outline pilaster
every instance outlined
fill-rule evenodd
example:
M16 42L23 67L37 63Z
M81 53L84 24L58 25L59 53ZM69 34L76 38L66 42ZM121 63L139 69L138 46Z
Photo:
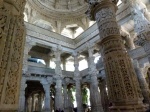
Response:
M10 112L16 111L18 110L19 104L20 80L21 81L23 55L25 36L25 29L24 25L23 14L25 2L25 0L1 0L0 7L0 80L0 111L3 110L8 111L6 112L12 111Z

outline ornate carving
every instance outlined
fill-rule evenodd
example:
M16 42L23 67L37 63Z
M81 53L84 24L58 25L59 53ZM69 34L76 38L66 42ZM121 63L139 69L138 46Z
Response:
M15 14L10 12L12 11L5 6L1 7L0 8L0 32L0 38L2 43L0 43L1 50L0 57L0 100L0 109L8 109L8 106L5 105L10 105L9 108L10 110L10 108L14 110L17 109L18 105L19 92L21 75L21 70L22 60L24 41L24 27L23 14L24 1L22 0L18 0L13 3L15 1L11 1L13 4L19 7L20 7L20 14L12 15ZM13 8L15 7L13 6L12 6Z
M137 34L137 38L135 42L136 45L142 46L147 54L150 54L149 45L150 47L150 22L146 19L144 15L141 11L139 6L137 5L139 4L135 4L134 13L133 17L134 19L134 24L135 22L134 27L134 29Z
M98 29L99 28L100 35L101 33L101 38L102 38L113 35L119 35L120 33L118 26L117 22L116 24L115 12L110 8L103 8L103 9L99 11L96 13L95 18L97 22L99 25Z
M101 44L102 48L102 54L104 61L104 65L106 72L106 77L107 81L110 100L112 101L113 105L111 109L112 112L123 111L125 110L126 112L130 110L128 105L133 104L137 106L131 109L136 111L141 110L144 111L144 107L141 107L144 105L139 105L138 102L142 103L142 98L138 82L130 58L127 53L121 39L119 28L117 24L115 15L116 9L116 8L112 2L108 0L103 0L98 3L96 7L92 7L90 14L92 15L94 19L96 19L100 33ZM140 110L139 107L139 106L141 106Z

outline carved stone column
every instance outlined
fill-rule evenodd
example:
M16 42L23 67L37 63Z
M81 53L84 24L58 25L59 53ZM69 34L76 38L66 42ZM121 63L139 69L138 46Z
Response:
M50 57L48 56L46 57L44 57L45 63L46 63L46 67L49 68L50 66Z
M63 101L62 88L62 78L59 76L54 77L56 78L56 84L55 88L56 92L55 97L55 109L59 109L59 107L62 111L63 109Z
M33 41L29 38L31 37L26 37L26 41L24 49L23 63L22 71L23 69L23 73L26 73L28 70L28 59L29 55L28 54L32 47L36 45L34 42L30 42Z
M35 98L33 93L32 98L32 102L31 111L33 112L35 108Z
M64 112L72 112L73 108L73 105L71 97L72 97L71 85L69 85L70 81L70 78L65 78L64 91Z
M51 112L51 108L50 107L51 103L50 100L51 102L50 92L50 88L51 84L49 83L42 82L44 83L42 83L45 93L45 98L44 105L45 103L44 108L44 110L43 108L44 112Z
M104 70L101 70L100 73L99 86L101 98L102 104L104 111L105 112L109 112L109 107L110 101L109 103L108 93L106 89L107 86L106 81L106 75ZM102 63L102 60L101 61Z
M61 46L57 46L57 48L52 50L54 50L55 60L56 58L55 62L56 66L55 68L55 72L56 76L55 75L56 83L56 84L55 88L56 86L55 90L56 88L55 101L55 109L59 109L59 107L62 111L63 109L63 102L62 87L62 77L61 62L61 56L60 58L61 54L61 50L62 50Z
M116 21L116 5L110 0L101 0L100 2L96 2L96 0L89 0L90 7L88 11L90 15L91 19L96 20L98 25L99 30L100 40L99 44L101 45L102 49L102 54L104 61L104 66L106 71L106 75L107 83L108 87L109 97L112 103L112 107L111 105L110 110L112 112L131 112L140 111L144 112L145 108L142 101L143 98L141 94L140 89L134 69L130 58L125 49L125 47L122 41L119 30L118 25Z
M17 110L19 106L19 101L20 83L21 79L23 55L24 45L25 35L24 31L25 29L24 25L23 14L25 2L25 0L1 0L0 3L0 110L6 110L7 112L12 111L10 112L17 111Z
M38 96L38 111L41 112L42 110L42 96L41 91Z
M99 86L101 98L102 104L104 111L105 112L109 112L109 103L108 96L106 90L106 79L101 79L99 83Z
M89 57L88 60L89 70L88 72L91 78L90 79L90 92L91 106L91 112L103 112L103 108L102 106L100 94L98 90L98 83L97 76L98 70L97 72L96 66L94 62L94 58L93 53L94 49L92 48L95 46L91 45L89 44L91 43L87 43Z
M66 70L66 59L63 59L62 62L63 66L63 70Z
M66 83L63 87L64 100L64 111L66 112L70 112L69 109L68 94L67 89L67 85Z
M144 103L150 104L150 92L148 86L148 85L145 78L143 73L142 72L142 67L141 69L137 60L134 60L133 64L134 62L134 68L137 75L140 86L144 99Z
M77 111L79 112L83 112L83 105L82 100L81 87L81 78L80 73L78 68L79 66L78 57L77 53L75 53L73 54L74 58L74 65L75 69L74 73L74 77L76 89L76 95L77 107Z
M69 86L68 87L68 102L69 108L69 112L73 112L72 111L74 107L71 97L72 97L72 93L71 88L73 87Z
M26 108L25 101L25 88L27 87L26 80L23 78L22 77L21 84L20 94L19 101L19 112L25 112L25 106Z

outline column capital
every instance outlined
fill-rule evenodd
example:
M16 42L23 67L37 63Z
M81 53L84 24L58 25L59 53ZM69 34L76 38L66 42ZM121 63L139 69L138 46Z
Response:
M72 57L77 58L79 57L79 53L75 51L72 53Z
M66 77L65 80L65 84L63 85L68 85L70 82L71 81L70 78Z
M89 8L86 13L89 18L89 19L94 20L96 20L96 16L95 16L98 11L105 7L111 7L116 13L117 8L115 4L114 5L113 0L111 1L109 0L103 0L99 2L97 1L99 0L87 0L85 1L89 4ZM104 15L102 15L100 16L105 16L105 14L107 14L106 10L105 12L104 10ZM114 0L115 1L117 0Z
M61 61L60 56L61 58L62 50L62 46L60 45L58 45L54 48L53 46L52 50L56 59L57 60Z
M75 71L78 69L79 65L79 61L78 56L79 58L79 53L75 52L73 52L72 55L74 58L74 63Z
M88 50L88 54L90 58L91 56L92 58L94 50L95 46L95 44L94 43L86 42L86 46Z
M44 79L39 82L44 86L45 85L51 85L53 83L53 79L50 77L46 78L48 79Z
M62 78L62 72L60 64L61 66L61 60L62 46L61 45L57 45L57 47L56 48L52 48L53 52L54 52L55 58L56 59L55 62L56 65L55 72L57 76L61 76Z

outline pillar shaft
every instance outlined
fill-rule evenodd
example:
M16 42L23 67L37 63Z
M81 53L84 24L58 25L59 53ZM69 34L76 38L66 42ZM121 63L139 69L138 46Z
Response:
M63 70L66 70L66 60L64 58L62 62L63 66Z
M10 112L16 111L18 110L19 104L20 80L21 81L23 53L24 47L24 39L25 41L24 31L25 27L24 26L23 13L25 2L25 0L18 0L16 1L12 0L6 1L8 0L2 0L0 4L0 110L7 110L7 112L12 111Z
M34 104L35 100L34 102L35 99L33 94L32 96L32 100L31 104L32 102L31 107L31 111L33 112L34 110Z
M83 112L83 105L82 100L81 87L81 78L80 73L78 67L79 67L78 56L76 52L73 56L74 56L74 66L75 68L74 75L76 90L76 95L77 107L77 111L79 112Z
M69 108L69 112L71 112L73 108L74 108L73 103L71 98L73 97L72 94L71 87L68 87L68 102Z
M46 63L46 67L49 68L50 66L50 57L48 56L46 57L44 57L45 63Z
M69 112L69 105L68 98L67 85L62 86L64 87L63 91L64 95L64 110L65 112Z
M118 25L116 21L116 7L114 3L113 3L109 0L103 0L99 2L92 2L92 0L88 0L91 2L89 13L90 11L90 16L91 18L96 20L99 29L100 39L100 44L102 48L102 54L104 61L104 65L106 72L106 76L110 101L112 102L112 107L110 108L111 112L119 112L121 111L126 112L145 111L145 107L143 105L142 100L143 98L140 92L139 93L140 90L136 75L132 65L131 60L125 49L125 47L122 41L119 30Z
M106 90L106 80L104 79L102 79L99 84L100 93L101 97L102 104L104 111L105 112L109 112L109 101L108 96Z
M29 55L28 54L32 47L36 45L33 41L32 43L31 41L27 36L26 38L26 42L25 43L24 50L23 63L23 68L22 66L23 73L26 73L28 70L28 61Z
M62 88L62 79L59 77L57 77L56 80L56 86L55 91L56 89L55 100L55 109L59 109L59 107L62 111L63 107L63 101Z
M41 112L42 110L42 95L40 91L38 98L38 111Z
M50 107L51 103L50 100L51 102L50 92L50 88L51 84L47 83L49 84L43 84L43 89L44 87L45 94L44 107L44 112L51 112L51 108Z
M76 78L76 83L75 81L76 89L76 95L77 107L77 111L79 112L83 112L83 108L82 99L81 86L81 79L80 78Z
M55 75L56 81L56 85L55 88L56 86L55 90L56 88L55 101L55 109L59 109L59 107L62 111L63 109L63 102L62 87L62 77L61 62L61 49L62 51L60 44L59 47L58 45L56 49L54 49L54 54L56 59L55 64L56 64L55 71L56 77Z
M93 47L93 45L92 47L89 43L88 46L88 50L89 56L88 60L89 70L89 74L91 78L90 79L90 92L91 106L91 111L94 112L103 112L103 108L102 106L100 94L98 90L98 86L97 73L98 73L96 67L95 63L94 62L93 49L94 51Z

